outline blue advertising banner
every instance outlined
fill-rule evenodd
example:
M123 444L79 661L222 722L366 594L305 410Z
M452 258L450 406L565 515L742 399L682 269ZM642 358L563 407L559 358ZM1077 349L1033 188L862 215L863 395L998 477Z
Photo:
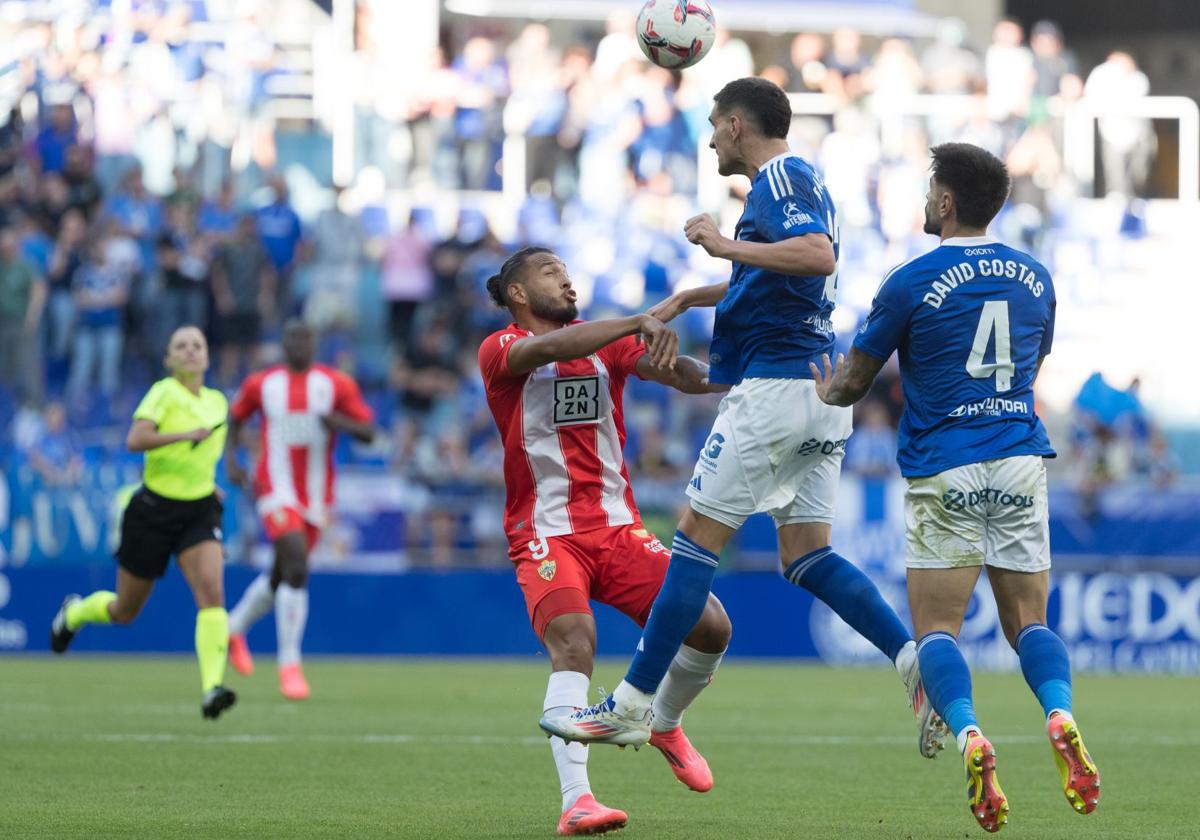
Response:
M529 626L523 601L510 570L391 574L314 574L305 650L312 654L540 656L541 649ZM1077 670L1200 673L1200 580L1155 573L1071 573L1054 576L1048 622L1065 640ZM714 588L734 622L731 656L804 658L842 664L884 664L882 656L820 603L771 572L720 575ZM65 594L112 587L114 570L108 566L44 568L8 568L0 571L0 651L47 651L49 622ZM182 652L192 651L195 607L181 576L173 568L157 588L139 619L130 627L89 627L76 638L73 651ZM1001 633L997 613L985 580L979 587L960 636L960 645L975 668L1008 669L1018 664ZM597 607L598 653L626 657L635 647L639 633L631 621L607 607ZM274 649L274 622L268 618L251 630L251 647L262 652ZM904 616L903 579L879 577L880 588ZM230 598L236 598L253 577L249 569L229 568L226 583Z

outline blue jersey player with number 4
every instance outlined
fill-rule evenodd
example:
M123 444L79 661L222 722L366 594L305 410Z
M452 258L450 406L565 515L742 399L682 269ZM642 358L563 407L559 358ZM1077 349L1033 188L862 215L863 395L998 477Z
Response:
M1099 775L1073 718L1070 662L1063 641L1045 625L1050 560L1045 458L1055 456L1034 407L1033 383L1052 342L1056 299L1049 272L1036 260L987 236L987 227L1006 200L1011 182L1004 164L990 153L970 144L952 143L935 147L924 231L941 237L940 247L895 269L884 280L847 360L813 370L818 395L828 405L847 406L864 396L876 374L893 351L899 354L905 408L899 431L899 465L908 482L906 499L908 588L922 676L932 704L956 736L966 767L970 810L983 828L994 833L1008 822L1009 806L995 776L996 753L974 716L970 673L955 640L982 567L986 567L1004 634L1018 654L1024 676L1042 706L1066 798L1078 814L1092 813L1100 798Z
M733 262L729 282L681 292L649 311L665 322L692 306L717 305L708 381L730 385L686 491L691 501L674 537L669 568L627 675L610 698L571 715L542 718L542 728L567 740L639 745L650 736L650 705L669 664L704 608L723 547L751 514L768 511L775 520L784 578L828 604L843 620L878 647L897 667L919 722L918 746L926 757L936 756L943 725L924 696L913 637L867 576L831 548L830 535L841 462L851 429L851 410L825 405L816 395L810 363L833 349L834 337L830 321L836 290L839 241L835 207L816 171L787 147L792 108L780 87L759 77L730 82L714 97L712 142L721 175L745 175L752 184L734 239L723 237L707 214L687 221L685 236L713 256Z

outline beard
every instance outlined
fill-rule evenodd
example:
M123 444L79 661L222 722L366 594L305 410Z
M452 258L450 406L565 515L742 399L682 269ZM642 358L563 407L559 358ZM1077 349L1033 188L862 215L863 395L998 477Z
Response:
M942 231L942 224L941 220L934 217L927 207L923 228L923 232L927 234L936 235L940 236Z
M540 319L562 324L566 324L578 319L578 310L575 303L557 298L535 294L530 294L529 305L531 314Z

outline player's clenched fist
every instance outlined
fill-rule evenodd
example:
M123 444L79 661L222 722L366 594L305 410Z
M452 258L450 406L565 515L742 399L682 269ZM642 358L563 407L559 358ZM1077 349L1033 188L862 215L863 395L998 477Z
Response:
M685 224L684 232L688 241L704 248L712 256L722 258L725 253L725 245L730 241L721 234L713 218L707 214L700 214L689 219Z
M674 369L678 350L678 337L676 333L656 318L649 315L641 315L639 331L646 344L651 363L661 369Z

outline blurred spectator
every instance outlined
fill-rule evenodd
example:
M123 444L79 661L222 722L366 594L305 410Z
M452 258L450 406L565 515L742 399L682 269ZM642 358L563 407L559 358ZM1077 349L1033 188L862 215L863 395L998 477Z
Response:
M194 182L193 174L190 169L180 166L175 166L172 173L173 183L171 190L164 199L165 204L169 207L181 206L190 213L194 213L199 206L200 196Z
M218 244L227 240L233 236L243 216L238 210L236 203L236 193L233 181L227 178L222 181L217 196L200 201L196 219L197 232L207 239L210 244Z
M181 325L190 324L204 329L207 323L210 271L207 250L202 240L196 235L191 214L186 205L178 204L168 208L167 215L168 222L160 236L157 258L163 282L162 305L159 324L161 344L165 346L167 336Z
M452 400L459 387L459 378L456 342L443 318L435 318L418 333L402 357L398 359L392 370L391 385L400 392L399 403L415 434L425 430L434 431L442 425L437 418L445 419L453 410Z
M966 46L967 31L964 22L955 18L947 18L938 23L935 41L924 50L921 57L921 65L928 91L937 94L965 94L972 91L982 76L982 65L977 55Z
M883 41L869 71L869 85L873 94L887 102L893 102L914 96L923 88L924 80L921 68L908 41L896 38L890 38Z
M156 254L163 225L163 214L161 202L146 190L140 167L132 166L123 176L118 190L105 203L105 212L116 219L124 232L138 242L142 255L143 265L152 266L156 264Z
M28 440L21 446L31 466L43 484L56 487L71 487L78 483L83 473L83 448L78 436L68 424L67 416L62 403L53 400L46 405Z
M78 143L75 116L71 104L57 104L50 109L46 125L39 132L34 143L34 147L38 169L41 173L61 173L65 168L67 157L67 150Z
M289 203L288 185L280 175L273 175L268 182L273 197L271 202L257 211L257 222L259 236L270 258L277 280L276 292L277 298L276 312L280 316L293 315L292 290L292 276L297 264L304 236L303 229L299 217Z
M304 319L320 333L334 331L349 333L355 329L357 321L356 306L360 277L367 263L366 238L359 216L347 213L344 208L347 198L343 187L335 185L333 205L321 211L311 228L312 262L309 268L311 284L304 307Z
M88 222L92 221L102 198L102 188L93 173L91 161L86 150L77 144L67 148L65 164L62 173L66 187L68 205L81 211Z
M75 306L71 286L73 276L82 263L87 229L82 213L77 209L69 212L64 216L55 241L46 277L48 281L48 356L51 363L65 363L70 352L72 331L75 319Z
M827 83L828 69L824 61L825 45L822 37L815 33L799 33L792 40L788 57L788 77L787 90L800 93L821 93ZM730 76L726 78L736 78L739 76Z
M1128 388L1121 390L1108 383L1100 372L1095 372L1085 381L1075 399L1071 445L1071 458L1076 469L1082 509L1086 513L1095 513L1098 493L1112 483L1137 476L1165 485L1174 478L1174 470L1164 440L1138 397L1139 380L1135 378Z
M43 379L38 330L47 295L45 280L21 256L19 239L16 231L10 228L0 229L0 387L15 388L19 397L26 404L39 405L42 398Z
M994 25L992 44L988 47L985 60L989 117L1004 130L1006 138L1015 138L1023 128L1023 121L1028 117L1035 80L1034 55L1024 44L1024 34L1021 24L1013 18L1007 18Z
M263 324L273 319L276 299L274 271L270 259L257 234L256 218L251 212L240 215L232 237L216 250L212 267L213 294L218 315L218 331L221 338L219 377L223 387L233 387L250 370L259 365L255 356L262 334Z
M598 43L595 53L595 59L592 69L598 85L611 82L629 61L639 61L644 58L636 39L636 14L632 8L618 7L610 12L606 21L606 34Z
M382 294L388 305L388 324L394 350L402 353L409 344L414 316L419 306L431 298L434 292L434 276L430 266L431 246L413 213L404 227L399 229L388 238L382 262Z
M860 33L850 28L841 28L832 33L832 50L826 62L829 81L824 91L848 101L853 101L862 97L865 92L863 76L870 64L869 60L862 52L862 39Z
M1101 159L1106 193L1118 193L1127 199L1140 195L1149 173L1150 165L1157 148L1157 141L1149 118L1118 116L1103 116L1098 119ZM1120 111L1122 107L1135 103L1149 95L1149 80L1140 70L1131 54L1116 50L1089 74L1084 90L1085 95L1098 103L1102 111L1111 110Z
M38 194L33 206L33 211L44 230L51 236L55 235L65 214L72 209L71 196L67 183L61 173L48 173L40 177Z
M1073 53L1065 49L1061 28L1054 21L1040 20L1031 29L1030 44L1034 57L1035 81L1033 95L1043 109L1044 101L1056 96L1064 95L1071 99L1078 98L1082 88L1082 83L1078 75L1077 61Z
M119 386L123 351L123 309L128 301L130 292L128 274L109 259L109 236L103 233L88 244L83 262L74 272L71 285L77 318L74 330L70 374L67 386L67 399L72 406L85 406L87 396L95 387L107 401L115 395Z
M886 405L878 400L868 399L861 404L854 426L854 432L846 444L845 465L847 471L865 478L883 479L896 474L897 437Z
M505 67L497 58L495 45L486 38L476 37L467 41L460 57L452 64L459 81L454 126L454 131L460 164L459 178L456 183L462 188L470 190L488 189L494 180L501 132L501 114L500 103L508 94L508 79Z

